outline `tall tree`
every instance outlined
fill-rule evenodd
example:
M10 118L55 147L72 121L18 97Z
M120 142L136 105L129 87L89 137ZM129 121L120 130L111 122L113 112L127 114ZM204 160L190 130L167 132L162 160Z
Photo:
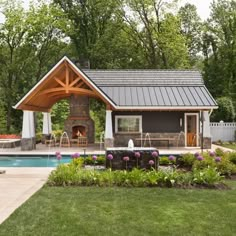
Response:
M15 122L14 127L12 125L16 117L20 117L20 113L12 108L16 103L32 86L47 70L51 63L55 63L61 55L60 54L61 50L66 46L63 41L57 24L61 18L57 10L53 6L43 4L38 6L38 8L31 6L29 11L25 11L19 3L12 1L10 2L6 1L3 11L5 18L5 22L0 25L0 62L1 70L0 83L2 95L7 118L6 127L7 132L11 132L11 127L18 130L20 122Z
M97 55L94 57L95 50L98 45L100 40L104 40L104 36L110 28L111 24L116 23L115 16L115 12L117 9L120 1L106 0L73 0L54 0L54 4L55 3L60 6L63 11L66 15L68 19L68 27L64 30L71 39L74 45L77 52L77 55L80 60L90 60L91 68L99 68L100 61L97 61ZM107 45L109 45L109 41L106 41ZM112 32L115 36L116 31ZM110 37L109 40L113 40Z
M185 37L181 33L181 26L178 17L172 13L173 5L176 1L152 0L127 0L124 5L123 16L124 19L130 27L130 37L142 48L146 61L146 67L151 68L185 68L189 66L187 58L187 49L185 43ZM126 11L128 7L129 11Z
M201 51L202 39L201 41L202 28L202 24L201 19L198 14L196 6L188 3L185 6L181 7L179 11L179 15L181 23L182 34L186 37L186 41L188 49L189 54L189 58L191 66L193 66L197 63L199 59L199 55Z
M204 71L205 75L205 79L209 88L213 94L218 97L223 96L227 96L233 98L234 105L236 105L236 48L236 2L232 0L213 1L211 15L207 25L206 31L204 35L204 53L206 58Z

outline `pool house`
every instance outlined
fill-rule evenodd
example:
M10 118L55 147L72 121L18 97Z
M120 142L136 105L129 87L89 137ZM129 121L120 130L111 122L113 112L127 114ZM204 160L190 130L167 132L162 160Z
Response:
M169 147L198 147L202 145L206 148L211 148L211 138L209 122L209 118L212 111L217 108L217 104L205 86L201 75L198 71L188 70L96 70L82 69L65 56L13 107L23 111L23 117L21 147L22 150L30 150L35 149L35 141L34 112L43 112L43 135L50 135L52 131L50 114L52 106L61 99L69 99L70 112L65 122L64 129L70 140L82 146L91 145L95 142L95 133L94 122L91 118L89 112L89 99L94 98L103 102L106 106L104 134L104 140L105 147L113 147L126 146L131 138L136 146L146 146L150 141L155 148L161 145Z

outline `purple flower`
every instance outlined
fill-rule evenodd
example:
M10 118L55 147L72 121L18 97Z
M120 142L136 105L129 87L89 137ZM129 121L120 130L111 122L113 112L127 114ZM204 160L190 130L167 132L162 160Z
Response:
M57 160L59 160L59 162L62 158L62 156L60 154L56 156Z
M113 155L112 154L108 154L107 157L108 160L112 160L113 159Z
M153 160L149 160L149 165L153 166L154 165L154 161Z
M209 154L211 157L215 157L215 155L216 155L214 151L210 151Z
M56 157L57 156L62 154L58 151L56 152L55 153Z
M199 155L197 158L198 161L203 161L205 159L203 157Z
M159 153L157 151L153 151L152 153L152 157L158 157Z
M198 152L197 151L194 155L196 159L198 156L200 156L200 153Z
M216 157L215 160L215 162L221 162L221 157Z
M74 153L73 155L72 153L72 158L79 158L80 156L80 154L78 153Z
M169 161L175 161L176 157L172 155L171 155L168 157Z
M136 158L140 158L141 155L140 152L135 152L135 154L134 154Z
M93 155L92 158L95 162L97 160L97 156L95 155Z
M125 161L129 161L129 157L128 156L124 156L126 157L123 157L124 162Z

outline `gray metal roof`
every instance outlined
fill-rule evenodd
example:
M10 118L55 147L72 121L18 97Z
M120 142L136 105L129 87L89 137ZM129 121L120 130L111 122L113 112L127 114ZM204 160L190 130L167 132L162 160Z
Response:
M205 86L201 74L197 71L186 70L182 71L170 70L83 70L86 75L101 89L104 94L112 100L115 105L119 107L169 107L173 108L184 107L191 107L195 108L200 107L216 107L217 104Z
M203 81L201 75L198 71L188 70L82 70L99 86L134 86L141 85L148 86L159 85L157 86L164 85L198 85L203 84Z

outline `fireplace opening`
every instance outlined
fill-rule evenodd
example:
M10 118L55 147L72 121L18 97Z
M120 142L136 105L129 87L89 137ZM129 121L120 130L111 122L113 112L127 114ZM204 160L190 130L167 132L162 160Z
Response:
M72 139L75 139L79 137L86 137L86 130L85 126L84 126L78 125L80 126L76 126L72 127Z

